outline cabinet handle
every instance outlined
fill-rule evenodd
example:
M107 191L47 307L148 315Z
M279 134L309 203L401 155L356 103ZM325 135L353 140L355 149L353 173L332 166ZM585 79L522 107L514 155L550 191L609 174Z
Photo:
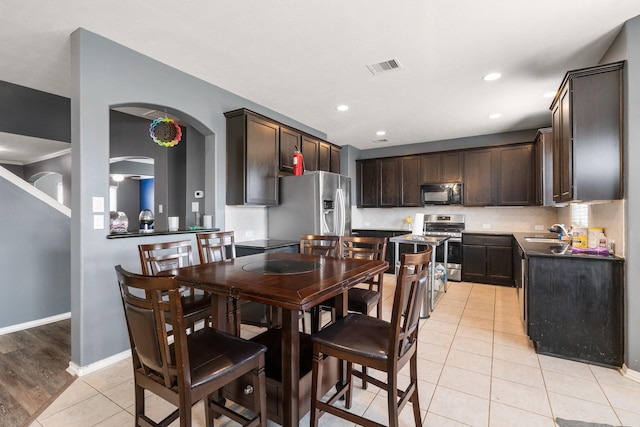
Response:
M243 392L245 395L249 395L253 393L254 389L252 385L248 385L244 388Z

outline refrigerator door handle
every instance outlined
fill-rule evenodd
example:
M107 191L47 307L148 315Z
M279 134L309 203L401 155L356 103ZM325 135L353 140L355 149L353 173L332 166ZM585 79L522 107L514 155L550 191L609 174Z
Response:
M336 191L337 209L335 209L335 213L336 235L345 235L346 220L345 216L346 204L345 197L342 189L338 188Z

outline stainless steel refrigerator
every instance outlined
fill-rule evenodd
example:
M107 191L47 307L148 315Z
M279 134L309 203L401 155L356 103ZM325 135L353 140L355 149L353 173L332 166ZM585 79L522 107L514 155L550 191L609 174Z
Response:
M268 235L270 239L299 240L301 234L340 235L351 234L351 181L349 177L333 173L320 171L312 171L299 176L288 176L279 178L279 206L268 207Z

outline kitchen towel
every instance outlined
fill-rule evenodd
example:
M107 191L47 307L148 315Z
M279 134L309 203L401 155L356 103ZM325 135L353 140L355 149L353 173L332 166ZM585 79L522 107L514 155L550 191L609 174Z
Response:
M415 235L423 235L424 221L424 214L420 213L415 213L415 218L413 224L413 229L412 234Z

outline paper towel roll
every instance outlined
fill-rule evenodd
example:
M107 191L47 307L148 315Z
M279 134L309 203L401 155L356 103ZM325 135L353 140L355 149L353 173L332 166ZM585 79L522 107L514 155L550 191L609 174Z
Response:
M415 235L423 235L424 219L424 214L420 213L415 213L415 218L413 224L413 229L412 234Z

